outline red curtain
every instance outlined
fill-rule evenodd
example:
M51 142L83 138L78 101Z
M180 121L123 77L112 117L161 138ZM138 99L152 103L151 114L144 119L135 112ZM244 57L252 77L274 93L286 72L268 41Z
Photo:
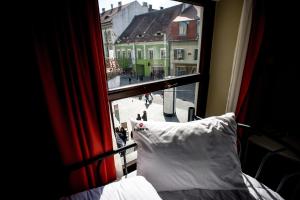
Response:
M106 74L101 34L100 19L97 0L81 0L79 1L59 0L36 2L34 14L32 12L32 29L37 70L40 80L45 102L51 124L51 129L56 140L60 158L65 166L67 165L91 158L107 151L112 150L112 140L107 92ZM78 170L72 173L69 179L69 192L72 193L86 189L115 180L116 175L113 157L104 160L100 168L101 180L96 179L96 165L92 165L81 170Z
M256 1L254 0L253 7L252 21L251 30L249 38L249 42L248 47L245 64L243 74L240 90L239 96L236 109L236 117L237 121L241 123L245 123L248 110L248 108L251 86L253 85L254 75L257 65L258 58L261 48L263 40L265 28L265 16L263 4L263 1Z

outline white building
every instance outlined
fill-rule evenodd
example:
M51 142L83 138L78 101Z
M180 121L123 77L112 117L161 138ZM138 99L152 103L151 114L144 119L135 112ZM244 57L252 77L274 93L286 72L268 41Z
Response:
M130 23L136 14L137 15L142 14L148 12L149 9L147 3L143 3L143 6L138 3L137 1L133 1L133 2L123 5L122 6L122 2L118 2L118 5L115 9L111 3L111 9L107 11L106 12L103 8L101 14L101 25L103 38L105 57L107 58L111 58L111 59L115 58L114 52L115 52L114 44L116 40L127 27Z

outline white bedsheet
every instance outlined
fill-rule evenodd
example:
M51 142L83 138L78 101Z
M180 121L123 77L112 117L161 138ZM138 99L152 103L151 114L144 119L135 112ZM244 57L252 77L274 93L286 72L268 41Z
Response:
M140 176L135 176L128 178L124 179L109 184L103 187L100 187L86 191L75 194L68 197L61 198L61 200L162 200L154 188L144 177Z
M196 200L200 199L211 200L222 200L227 199L236 200L240 199L247 200L283 200L283 198L277 193L273 191L250 176L243 173L243 177L245 185L245 190L207 190L199 189L165 192L160 192L158 193L161 199L166 200ZM151 185L145 185L145 181L141 179L135 179L136 171L134 171L127 176L127 178L123 177L122 180L114 183L113 187L101 187L93 189L73 195L69 197L63 198L60 200L135 200L134 196L139 196L138 200L153 200L159 198L155 195L151 196L148 194L155 194L155 191L148 191L149 187L151 189ZM123 180L127 180L126 182L122 182ZM135 194L133 197L133 193Z

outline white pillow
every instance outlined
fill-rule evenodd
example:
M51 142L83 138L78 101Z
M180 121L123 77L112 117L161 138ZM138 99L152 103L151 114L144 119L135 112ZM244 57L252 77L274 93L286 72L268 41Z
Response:
M107 200L163 200L159 196L157 192L154 188L144 177L140 176L133 176L133 177L122 179L118 181L105 185L106 186L96 188L75 194L68 197L61 198L60 200L88 200L92 199Z
M133 134L134 139L138 145L137 170L137 175L142 175L154 186L157 191L169 191L195 189L195 188L217 190L240 189L245 187L242 176L241 168L237 152L236 143L236 131L237 125L234 118L234 113L228 113L221 116L210 117L205 119L184 123L140 121L131 120L134 129Z
M140 176L135 176L133 177L127 178L107 185L103 188L100 200L162 200L159 196L157 192L154 188L144 177Z

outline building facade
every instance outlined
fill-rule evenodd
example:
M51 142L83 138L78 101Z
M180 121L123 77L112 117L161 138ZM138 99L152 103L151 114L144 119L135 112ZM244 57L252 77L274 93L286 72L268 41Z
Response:
M198 32L200 21L200 10L197 8L188 4L182 4L168 8L150 12L136 16L115 43L116 55L117 60L124 73L133 75L142 80L145 76L153 80L162 78L168 76L175 76L193 73L195 73L197 69L199 49L199 44L198 40L199 36Z
M118 3L118 7L114 8L112 3L111 5L111 9L107 11L103 10L102 9L101 18L101 25L104 44L105 53L105 57L113 58L114 56L115 49L114 48L114 44L116 40L127 27L131 22L135 15L143 14L144 13L148 12L148 8L147 5L142 6L136 1L135 1L124 5L123 6L121 2Z
M198 50L200 46L199 35L201 27L201 23L200 18L201 12L200 7L190 5L186 5L184 10L182 11L180 15L175 18L172 22L170 27L170 31L168 39L169 40L171 56L170 59L170 72L172 76L177 76L195 73L198 71L198 66L199 60L198 60L200 52Z
M135 17L127 28L121 35L116 42L116 57L121 68L126 72L134 75L141 80L145 77L153 80L162 78L170 74L170 46L168 40L168 31L172 21L174 19L180 14L182 5L178 5L165 9L161 8L161 10L152 11L147 13L136 16Z

